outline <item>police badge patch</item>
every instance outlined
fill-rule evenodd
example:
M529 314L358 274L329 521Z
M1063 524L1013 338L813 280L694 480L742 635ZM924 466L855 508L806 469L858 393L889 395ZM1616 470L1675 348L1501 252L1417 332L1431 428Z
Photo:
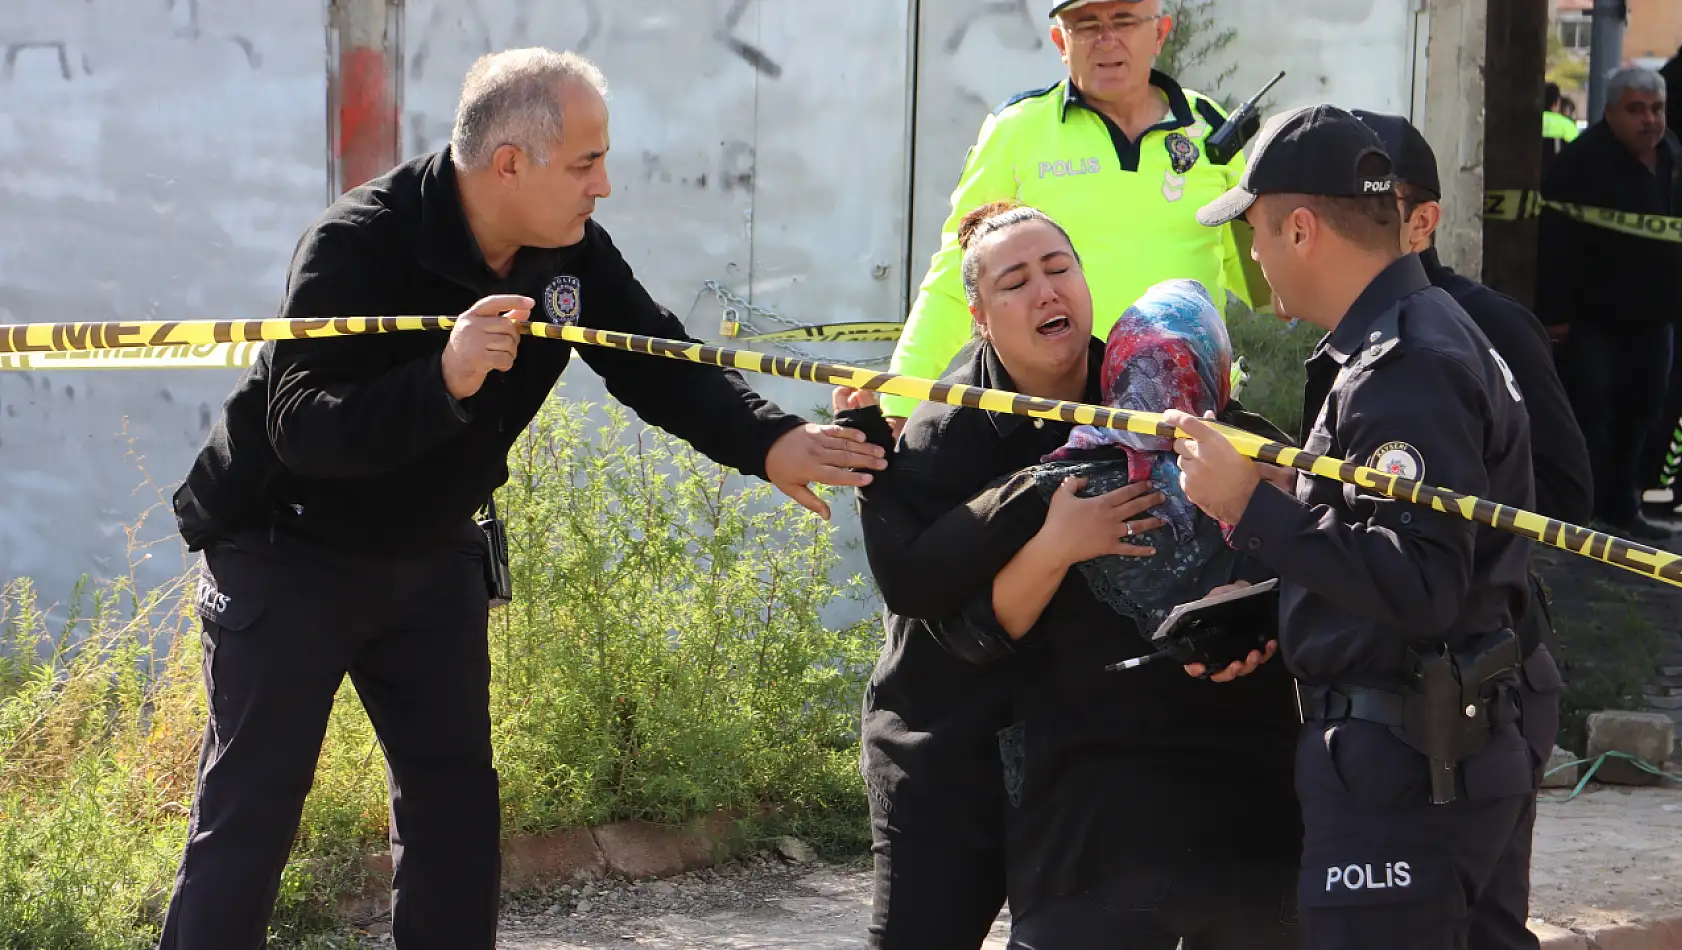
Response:
M1384 474L1397 478L1418 481L1422 480L1425 468L1422 456L1417 449L1405 442L1396 441L1383 444L1374 451L1369 459L1368 466Z
M1184 135L1176 131L1167 136L1165 142L1173 170L1176 174L1183 175L1187 173L1201 156L1196 145Z
M551 323L568 326L577 325L581 302L580 283L577 277L569 275L562 275L551 281L545 289L543 304L546 315Z

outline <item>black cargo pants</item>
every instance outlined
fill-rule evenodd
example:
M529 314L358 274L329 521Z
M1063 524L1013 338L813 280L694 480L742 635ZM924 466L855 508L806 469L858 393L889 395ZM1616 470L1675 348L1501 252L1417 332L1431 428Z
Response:
M1469 950L1535 950L1540 942L1528 926L1533 834L1536 817L1536 801L1533 793L1525 804L1518 825L1479 901L1473 906L1468 945ZM1538 789L1559 730L1562 681L1557 665L1545 645L1538 645L1521 667L1517 695L1520 712L1520 727L1532 755L1534 783Z
M313 776L336 691L348 673L372 721L388 763L393 864L393 934L400 950L493 950L499 894L499 783L492 762L488 706L489 665L483 547L465 533L460 545L412 556L378 557L350 555L260 531L208 549L197 604L203 624L203 672L209 712L186 843L159 946L161 950L253 950L264 946L266 929Z
M1534 772L1531 749L1516 720L1496 725L1487 746L1460 765L1455 802L1431 805L1426 760L1381 725L1364 721L1311 719L1304 727L1297 753L1297 792L1303 811L1305 836L1298 898L1303 950L1466 950L1475 929L1487 940L1489 917L1514 916L1517 901L1528 900L1528 876L1517 877L1516 850L1526 844L1534 806Z

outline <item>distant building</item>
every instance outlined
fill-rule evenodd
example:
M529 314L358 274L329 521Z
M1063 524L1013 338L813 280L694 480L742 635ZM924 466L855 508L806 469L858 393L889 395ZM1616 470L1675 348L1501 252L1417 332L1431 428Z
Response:
M1682 3L1677 0L1627 0L1629 15L1625 30L1623 54L1625 64L1656 68L1674 56L1682 45ZM1554 31L1566 49L1577 52L1586 57L1590 49L1593 0L1551 0L1552 23Z
M1682 0L1627 0L1628 16L1624 34L1623 64L1658 69L1682 49ZM1593 0L1550 0L1551 29L1567 52L1587 60L1591 49ZM1574 102L1578 117L1586 113L1587 91L1566 89L1563 95Z
M1630 0L1630 14L1625 34L1624 53L1626 61L1650 68L1658 69L1682 48L1682 3L1677 0Z

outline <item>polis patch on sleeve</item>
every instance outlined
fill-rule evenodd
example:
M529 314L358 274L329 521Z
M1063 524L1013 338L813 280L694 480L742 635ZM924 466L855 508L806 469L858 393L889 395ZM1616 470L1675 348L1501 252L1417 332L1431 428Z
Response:
M569 275L561 275L552 280L545 289L543 304L545 313L551 323L567 326L576 325L581 307L580 283L577 277Z
M1406 442L1394 441L1381 445L1372 454L1366 466L1387 475L1412 481L1419 481L1423 479L1425 468L1422 456L1418 450Z

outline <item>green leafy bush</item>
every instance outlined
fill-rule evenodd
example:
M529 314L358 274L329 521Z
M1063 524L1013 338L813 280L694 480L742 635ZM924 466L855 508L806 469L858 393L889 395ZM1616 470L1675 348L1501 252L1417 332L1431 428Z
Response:
M1650 619L1622 578L1611 580L1595 575L1608 569L1592 562L1573 563L1566 561L1563 570L1577 570L1587 580L1579 586L1578 602L1556 606L1553 614L1555 640L1550 646L1566 683L1561 698L1561 722L1557 744L1580 753L1586 748L1588 715L1603 710L1645 710L1648 706L1647 687L1658 684L1657 670L1670 632ZM1553 567L1549 573L1558 581L1561 568ZM1549 557L1552 564L1562 563L1560 556Z
M634 434L623 413L609 406L606 425L589 431L587 406L555 398L510 454L511 481L498 499L509 529L517 602L491 615L493 733L507 830L524 833L624 819L676 822L723 809L814 835L820 844L857 848L865 805L856 765L857 712L878 641L874 623L828 630L820 612L866 591L860 578L833 578L838 561L827 525L760 484L726 472L655 429ZM27 580L0 590L0 770L0 950L129 950L154 942L184 839L204 718L198 624L191 614L192 573L161 589L139 592L131 577L113 584L70 601L71 614L53 633ZM366 716L347 680L339 695L271 929L275 946L314 946L336 923L332 898L364 884L360 856L384 848L387 820L384 763Z
M1227 324L1235 355L1242 358L1250 377L1239 397L1246 409L1260 413L1293 437L1302 433L1302 397L1306 378L1304 364L1323 334L1320 330L1306 323L1290 324L1271 315L1256 315L1240 307L1229 311Z

